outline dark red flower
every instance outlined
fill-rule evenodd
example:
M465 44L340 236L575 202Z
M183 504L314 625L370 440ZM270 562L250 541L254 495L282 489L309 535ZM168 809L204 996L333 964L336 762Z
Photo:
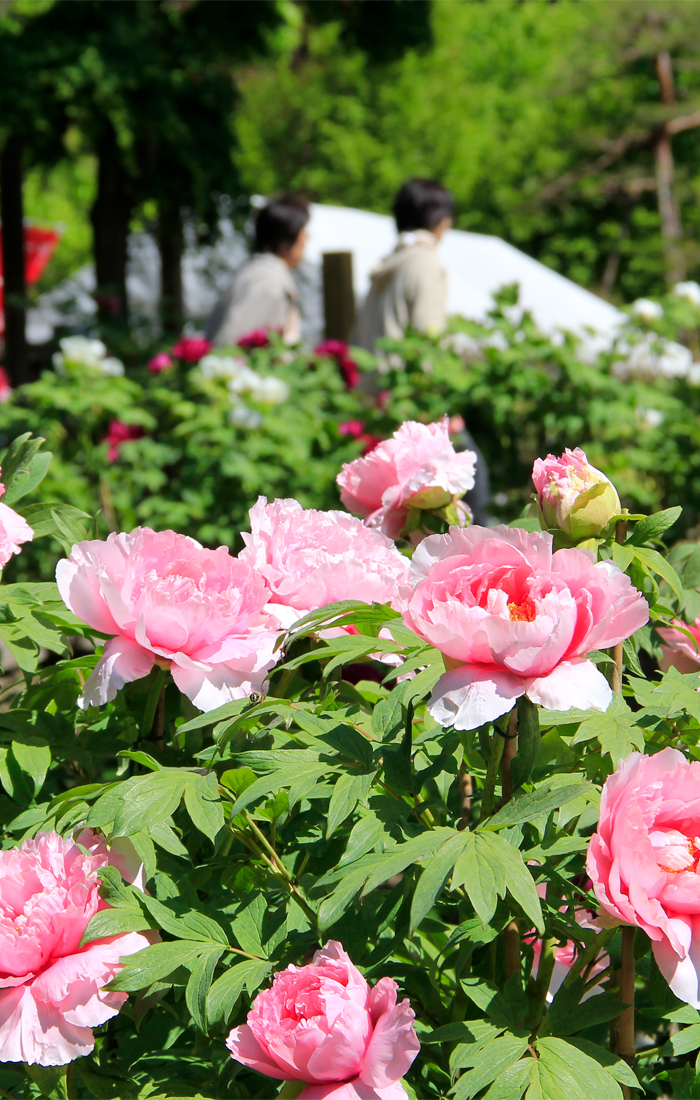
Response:
M330 339L320 343L313 351L317 355L334 359L341 371L345 384L348 389L356 388L360 379L360 373L356 362L350 357L348 345L342 341L334 339Z
M270 344L269 334L267 330L262 328L257 328L241 336L238 342L238 346L245 349L260 348L268 347Z
M135 440L142 437L145 433L141 426L127 424L117 419L114 419L109 423L108 434L100 441L108 444L107 460L111 463L116 462L119 457L119 449L121 444L126 441Z
M205 355L211 350L213 345L208 341L200 337L183 337L171 349L171 355L188 363L195 364Z

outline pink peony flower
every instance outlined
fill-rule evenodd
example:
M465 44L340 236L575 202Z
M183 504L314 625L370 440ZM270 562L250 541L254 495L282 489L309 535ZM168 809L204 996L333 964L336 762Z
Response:
M0 367L0 403L5 403L11 399L13 391L8 375L4 368Z
M21 553L21 544L33 540L34 532L23 517L10 507L0 502L0 569L4 568L12 556ZM5 492L5 486L0 482L0 498Z
M543 460L538 458L534 463L532 476L542 515L543 525L547 528L558 527L576 540L584 540L601 534L615 516L619 515L621 507L619 498L614 486L604 474L588 463L586 453L578 447L572 451L567 448L562 456L558 458L550 454Z
M282 626L288 627L311 611L337 601L353 599L367 602L394 603L398 598L399 584L408 582L409 562L383 534L367 529L359 520L340 511L326 512L303 508L295 499L281 499L269 503L261 496L250 511L251 534L242 533L246 546L238 557L264 579L271 592L268 611L276 616Z
M270 345L270 338L267 330L263 328L257 328L241 336L236 345L244 349L265 348Z
M671 666L684 674L700 672L700 616L692 624L687 624L677 619L673 619L673 627L665 628L657 627L657 631L665 643L662 647L662 653L660 665L662 671L667 672ZM693 642L683 631L687 631L696 642Z
M302 1081L311 1085L300 1094L306 1100L329 1098L336 1100L406 1100L399 1082L411 1066L420 1048L413 1025L414 1015L407 998L397 1005L397 983L385 976L372 989L348 957L341 944L331 940L315 955L312 963L300 968L292 965L274 976L272 988L257 995L245 1024L232 1030L226 1044L234 1059L274 1079Z
M161 352L149 360L147 366L149 373L158 374L173 367L173 360L169 354L165 352Z
M181 337L179 341L171 348L170 354L174 357L188 363L195 364L205 355L211 350L213 345L208 341L200 337Z
M453 497L462 497L474 484L475 453L468 451L456 453L449 437L449 420L445 415L439 422L428 425L407 421L387 440L381 442L369 455L345 464L336 480L341 488L341 501L350 510L363 516L368 526L378 528L391 538L396 538L405 525L409 508L437 509L449 504Z
M626 575L609 561L597 563L589 550L564 549L552 554L552 535L500 526L490 529L474 526L464 530L453 526L447 535L433 535L423 540L412 558L411 587L401 592L405 600L404 622L441 651L450 670L439 679L429 704L430 713L442 725L471 730L511 710L517 698L525 693L532 702L556 710L575 708L607 710L612 694L606 678L586 656L592 650L608 647L630 636L648 621L648 605Z
M340 370L347 388L351 389L356 387L360 380L360 373L355 360L350 356L348 345L343 341L332 339L327 339L314 348L314 354L334 359Z
M207 711L261 689L267 672L275 663L274 644L278 635L277 622L262 611L271 594L264 581L248 564L231 556L225 547L210 552L193 539L171 531L157 532L139 527L132 533L110 534L107 540L82 541L73 547L69 558L59 561L56 574L60 594L68 607L92 627L113 637L85 686L80 706L101 705L114 698L123 684L148 675L154 664L169 667L176 685L200 710Z
M679 750L666 748L651 757L634 751L620 763L615 773L606 780L602 794L598 829L589 842L587 869L603 913L618 922L643 928L651 940L656 963L676 996L696 1008L700 1007L700 876L698 872L700 840L700 762L689 762Z
M23 842L21 847L0 851L0 1060L48 1066L63 1065L95 1048L92 1029L117 1014L128 995L103 989L121 969L120 959L147 947L155 936L132 932L93 941L80 949L79 942L93 914L110 906L100 899L96 871L113 860L102 842L86 829L75 842L50 831ZM100 849L87 856L77 844Z
M123 442L135 440L143 437L144 431L142 427L138 425L129 425L117 419L113 419L109 425L108 433L101 442L108 444L107 461L113 463L119 459L120 447Z

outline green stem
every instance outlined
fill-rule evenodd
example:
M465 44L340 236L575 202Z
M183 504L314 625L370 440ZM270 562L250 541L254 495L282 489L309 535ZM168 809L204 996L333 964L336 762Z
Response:
M499 767L505 744L505 739L494 729L492 740L492 748L485 779L481 803L481 821L492 814L493 808L496 781Z
M587 968L590 963L594 962L607 942L616 930L615 928L607 928L598 933L591 942L579 955L563 982L561 988L567 988L574 983L581 973Z
M543 1020L547 994L556 960L556 953L557 937L549 936L542 939L542 944L537 976L534 982L534 994L532 998L528 1021L533 1030L529 1041L533 1042Z
M609 651L614 663L612 670L611 681L611 686L614 694L619 695L622 690L623 650L623 643L620 642ZM619 519L616 524L615 533L615 543L620 544L625 542L627 535L627 528L628 524L626 519Z
M295 675L295 670L283 669L279 682L276 687L275 692L275 698L279 698L282 699L286 697L286 692Z
M318 922L318 916L304 898L289 872L262 832L245 809L243 814L257 841L254 841L244 833L236 833L266 864L273 874L285 887L315 927Z

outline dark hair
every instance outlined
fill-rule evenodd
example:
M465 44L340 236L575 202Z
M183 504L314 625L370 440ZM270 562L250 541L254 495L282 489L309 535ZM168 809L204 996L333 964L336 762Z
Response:
M402 232L420 229L432 230L444 217L453 217L454 207L454 195L437 181L415 177L403 183L394 200L393 211L398 231Z
M268 203L257 215L255 229L255 253L270 252L280 255L292 247L309 219L308 203L302 197L291 195L282 195Z

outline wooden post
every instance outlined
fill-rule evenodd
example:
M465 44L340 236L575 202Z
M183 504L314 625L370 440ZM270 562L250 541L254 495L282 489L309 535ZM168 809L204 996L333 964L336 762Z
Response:
M352 252L330 252L323 254L323 289L325 328L325 338L349 341L355 317L355 301L354 294Z
M22 180L22 163L23 143L21 137L9 136L0 154L0 215L2 219L2 258L4 289L5 347L5 366L13 386L22 385L30 380L25 328L26 306Z

